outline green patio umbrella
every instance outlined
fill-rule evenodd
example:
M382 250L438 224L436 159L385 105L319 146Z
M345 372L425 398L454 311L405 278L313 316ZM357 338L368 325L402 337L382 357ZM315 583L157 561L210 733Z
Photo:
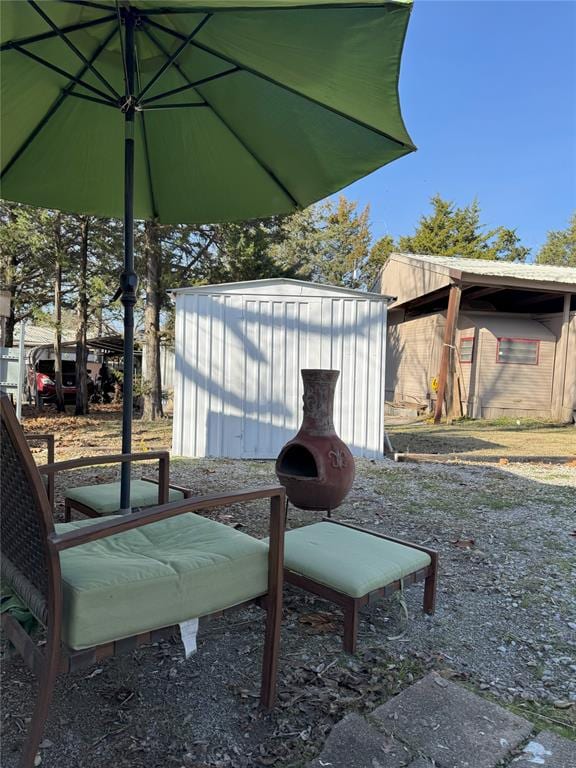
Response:
M125 218L125 253L120 292L125 314L125 361L122 451L131 449L133 354L133 313L137 284L133 260L133 218L153 218L164 223L198 223L248 219L293 211L324 197L415 149L401 119L398 91L400 61L412 0L131 0L1 0L1 196L6 199L70 212ZM123 465L121 508L129 508L129 465Z

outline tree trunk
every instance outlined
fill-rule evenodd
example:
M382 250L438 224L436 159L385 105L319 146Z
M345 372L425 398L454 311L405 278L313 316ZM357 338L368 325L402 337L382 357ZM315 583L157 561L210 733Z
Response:
M87 336L88 314L87 277L88 245L90 222L89 217L82 217L80 223L81 242L80 247L80 265L77 308L76 357L75 373L76 387L76 396L75 415L81 415L89 414L87 369L88 361Z
M10 347L10 348L14 346L14 331L16 320L14 308L13 295L11 298L10 315L5 318L4 329L4 347Z
M144 317L145 333L142 373L143 404L142 419L148 421L163 417L162 399L161 397L162 389L160 359L160 317L161 295L161 270L162 254L158 224L153 221L147 221L145 227L144 248L146 263L146 293Z
M3 330L3 346L9 348L13 347L14 343L14 332L16 321L15 300L17 287L15 282L16 266L15 259L13 256L7 265L2 267L2 279L3 289L7 290L10 294L10 315L4 319ZM15 215L12 212L12 217Z
M62 340L62 331L61 327L62 319L62 244L61 219L58 214L55 221L54 230L56 257L56 270L54 286L54 309L55 331L55 343L54 347L55 357L55 376L56 406L58 411L65 411L62 376L62 352L61 348Z

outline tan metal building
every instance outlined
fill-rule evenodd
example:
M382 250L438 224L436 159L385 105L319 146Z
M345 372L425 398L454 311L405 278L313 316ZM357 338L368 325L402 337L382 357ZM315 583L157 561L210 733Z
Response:
M452 416L466 415L476 418L493 418L499 416L526 416L550 418L567 423L576 417L576 268L397 253L391 255L381 271L376 288L385 294L397 297L389 306L386 375L386 402L432 410L438 420L444 406Z

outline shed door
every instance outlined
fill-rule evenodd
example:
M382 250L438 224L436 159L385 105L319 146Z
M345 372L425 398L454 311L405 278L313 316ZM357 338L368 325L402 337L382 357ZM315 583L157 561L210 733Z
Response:
M302 383L300 373L300 368L321 366L322 331L320 299L275 300L271 298L245 297L243 303L243 324L245 341L243 366L244 396L242 427L242 456L248 458L275 458L284 444L298 429L301 416Z

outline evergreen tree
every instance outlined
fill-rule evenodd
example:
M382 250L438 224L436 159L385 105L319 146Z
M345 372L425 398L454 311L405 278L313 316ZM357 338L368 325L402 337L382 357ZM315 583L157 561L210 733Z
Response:
M369 256L363 271L363 276L368 290L379 291L379 286L375 285L377 279L381 269L386 262L390 255L395 249L394 239L389 235L385 235L374 243L370 249Z
M536 261L543 264L576 267L576 212L574 212L570 218L568 226L565 230L553 231L548 232L547 240L538 253Z
M14 341L14 325L24 319L32 318L39 314L44 306L51 302L52 284L50 277L53 255L51 243L50 217L49 212L13 203L0 202L0 290L6 290L10 295L10 315L5 322L3 345L12 348Z
M369 255L370 242L369 211L368 205L359 213L356 203L340 196L336 204L329 202L319 207L320 227L318 237L319 241L312 273L315 281L354 288L361 287L364 283L363 274Z
M462 208L456 207L454 203L443 199L438 194L431 198L433 210L430 216L422 216L414 234L399 238L399 250L413 253L493 260L524 261L529 253L529 249L522 246L515 230L501 227L486 231L480 221L480 208L478 202L474 201L469 205Z

